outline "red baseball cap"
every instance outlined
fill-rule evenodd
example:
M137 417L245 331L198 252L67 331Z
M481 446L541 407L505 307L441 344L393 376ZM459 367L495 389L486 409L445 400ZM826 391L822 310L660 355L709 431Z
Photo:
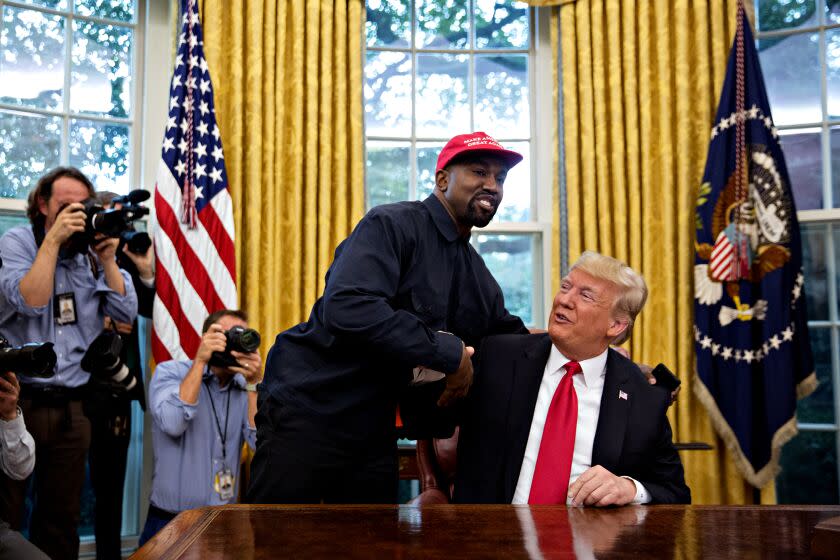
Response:
M443 169L456 157L468 152L483 152L500 158L506 162L510 168L522 161L523 155L504 148L494 139L485 133L479 131L468 134L458 135L449 140L439 154L436 167L436 172Z

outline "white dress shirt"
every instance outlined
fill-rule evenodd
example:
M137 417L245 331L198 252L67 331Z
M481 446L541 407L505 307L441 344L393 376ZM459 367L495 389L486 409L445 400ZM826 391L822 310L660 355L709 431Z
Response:
M569 486L592 465L592 452L600 411L600 405L605 379L608 350L605 350L601 355L579 362L583 373L572 378L578 401L578 410L574 449L569 482ZM544 370L519 476L512 503L517 504L527 504L529 497L547 413L554 394L563 377L566 373L564 366L569 360L563 356L557 348L552 345L550 355ZM636 494L632 503L648 503L651 497L642 484L628 476L634 483L636 487Z
M18 416L9 422L0 418L0 468L6 475L15 480L23 480L32 472L35 462L35 441L25 426L22 413L18 407Z

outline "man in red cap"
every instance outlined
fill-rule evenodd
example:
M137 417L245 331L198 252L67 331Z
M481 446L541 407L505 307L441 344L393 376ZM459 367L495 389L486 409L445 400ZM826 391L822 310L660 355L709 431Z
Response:
M528 332L521 320L506 311L502 291L469 241L471 229L488 225L502 201L504 180L510 168L522 161L522 155L506 149L482 131L453 137L438 155L435 192L425 200L382 205L372 209L338 247L327 275L324 293L313 306L309 320L279 334L267 358L264 381L258 388L257 449L252 464L249 503L395 503L398 481L395 418L398 403L411 385L445 376L445 386L437 404L446 407L466 394L472 380L472 349L485 335Z

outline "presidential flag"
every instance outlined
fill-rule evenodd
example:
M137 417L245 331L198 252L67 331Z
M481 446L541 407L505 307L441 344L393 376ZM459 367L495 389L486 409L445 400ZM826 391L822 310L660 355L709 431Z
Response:
M734 457L738 469L748 482L759 489L776 476L781 447L797 433L795 414L797 399L807 395L817 386L808 333L804 293L800 233L789 179L776 128L773 122L750 26L740 5L735 39L729 58L727 72L711 136L703 182L697 199L696 216L695 303L696 393L708 411L716 429Z
M182 0L182 30L170 88L169 113L156 180L155 205L156 298L154 304L152 347L154 360L159 363L169 359L190 359L194 357L200 341L202 325L208 314L221 309L237 307L234 237L232 207L219 130L216 122L211 81L203 51L203 40L196 0Z

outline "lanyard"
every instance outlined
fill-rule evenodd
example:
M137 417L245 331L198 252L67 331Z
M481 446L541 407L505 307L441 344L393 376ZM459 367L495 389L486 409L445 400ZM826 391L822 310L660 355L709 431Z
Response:
M227 466L226 459L226 441L230 403L231 387L228 385L224 432L222 431L221 424L215 406L209 386L209 379L208 382L204 385L207 390L214 417L220 438L221 437L223 462L225 466ZM233 378L228 382L233 384Z

